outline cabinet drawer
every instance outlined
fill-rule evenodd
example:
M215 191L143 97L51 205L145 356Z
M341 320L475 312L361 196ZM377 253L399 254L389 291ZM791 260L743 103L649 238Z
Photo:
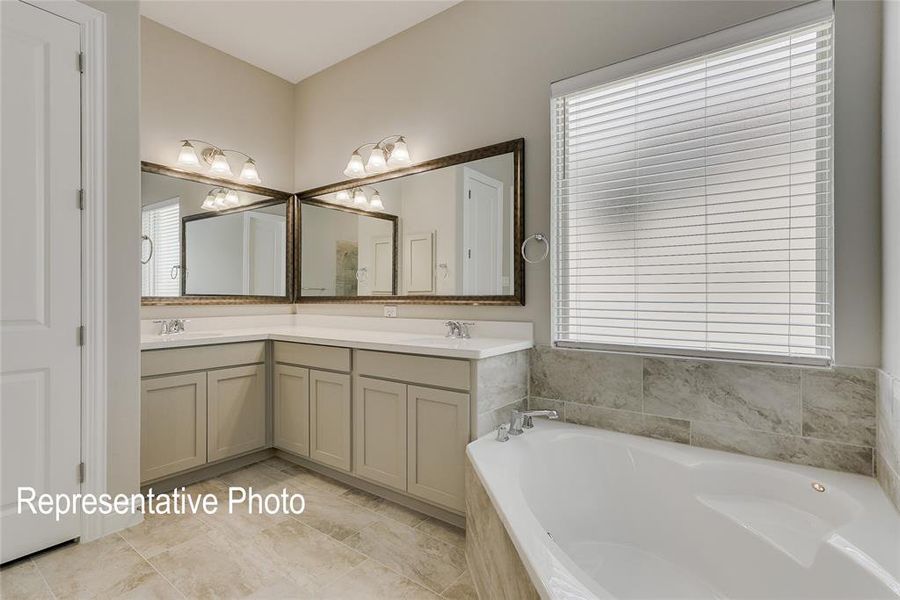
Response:
M470 366L468 360L438 358L381 352L357 350L356 355L356 369L359 374L414 383L465 390L470 390Z
M274 345L274 356L276 362L336 371L350 372L350 350L345 348L276 341Z
M198 346L157 350L146 350L141 353L141 377L209 369L231 366L261 363L265 362L265 341L203 346Z

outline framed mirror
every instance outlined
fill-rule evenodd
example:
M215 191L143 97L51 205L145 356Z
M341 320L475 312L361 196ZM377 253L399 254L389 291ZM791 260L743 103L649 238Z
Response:
M142 305L284 303L292 301L294 264L295 208L291 194L256 186L249 186L144 162L142 166L141 259Z
M295 291L295 302L466 304L524 305L524 262L519 252L524 237L523 138L429 161L403 169L313 189L298 194L299 211L300 269Z

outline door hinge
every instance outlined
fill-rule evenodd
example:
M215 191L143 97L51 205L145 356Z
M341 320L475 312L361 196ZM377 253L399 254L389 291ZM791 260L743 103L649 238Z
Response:
M84 483L85 481L85 475L86 469L85 464L86 463L82 462L78 464L78 483Z
M472 196L471 192L471 189L469 189L468 192L468 197L470 200Z
M84 346L86 338L86 331L85 326L82 325L77 328L77 346Z
M78 69L80 73L84 73L85 65L85 57L83 52L79 52L77 56L77 63Z
M83 189L78 190L78 207L81 211L85 209L85 194Z

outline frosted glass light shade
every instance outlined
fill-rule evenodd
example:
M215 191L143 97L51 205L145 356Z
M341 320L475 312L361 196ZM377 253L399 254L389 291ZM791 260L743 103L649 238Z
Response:
M351 178L357 178L362 177L367 173L361 156L358 152L354 152L351 157L344 171L345 175Z
M368 173L379 173L385 171L387 167L384 151L380 148L376 146L372 151L365 166L365 171Z
M407 145L404 138L401 137L394 145L387 162L387 165L391 167L397 167L408 166L411 162Z
M226 193L224 201L226 208L232 208L238 206L240 203L239 194L234 190L230 190Z
M212 172L229 176L233 175L231 168L224 154L220 152L217 152L214 157L210 169Z
M255 163L252 159L248 159L244 164L241 171L240 178L257 184L261 182Z
M339 202L345 203L351 201L351 193L347 190L341 190L336 193L335 200Z
M216 195L214 190L209 192L201 205L201 209L205 210L210 211L216 210Z
M369 201L370 208L374 209L372 210L383 211L384 207L380 194L376 191L372 196Z
M359 207L364 207L368 204L368 200L365 194L362 189L357 189L354 194L353 198L354 200L354 204Z
M222 210L227 208L226 203L226 194L224 190L220 190L216 193L215 206L215 210Z
M195 150L191 143L185 140L178 154L177 163L186 166L199 166L200 162Z

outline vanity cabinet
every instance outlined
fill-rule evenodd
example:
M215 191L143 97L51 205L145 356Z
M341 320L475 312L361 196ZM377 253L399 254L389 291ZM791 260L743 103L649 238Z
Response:
M214 462L230 458L266 447L267 384L265 363L266 359L265 342L238 343L146 351L142 352L141 371L141 480L143 484Z
M309 433L310 435L309 406L309 369L292 365L276 364L274 368L274 400L273 411L274 433L274 446L301 456L310 457Z
M275 362L275 386L273 419L275 424L274 447L309 458L327 466L349 472L351 468L351 358L350 349L275 341L273 351Z
M141 381L141 440L140 477L143 482L157 479L207 463L207 375L202 372L151 378Z
M208 461L214 461L229 458L266 446L266 416L265 369L264 365L251 365L207 371Z

